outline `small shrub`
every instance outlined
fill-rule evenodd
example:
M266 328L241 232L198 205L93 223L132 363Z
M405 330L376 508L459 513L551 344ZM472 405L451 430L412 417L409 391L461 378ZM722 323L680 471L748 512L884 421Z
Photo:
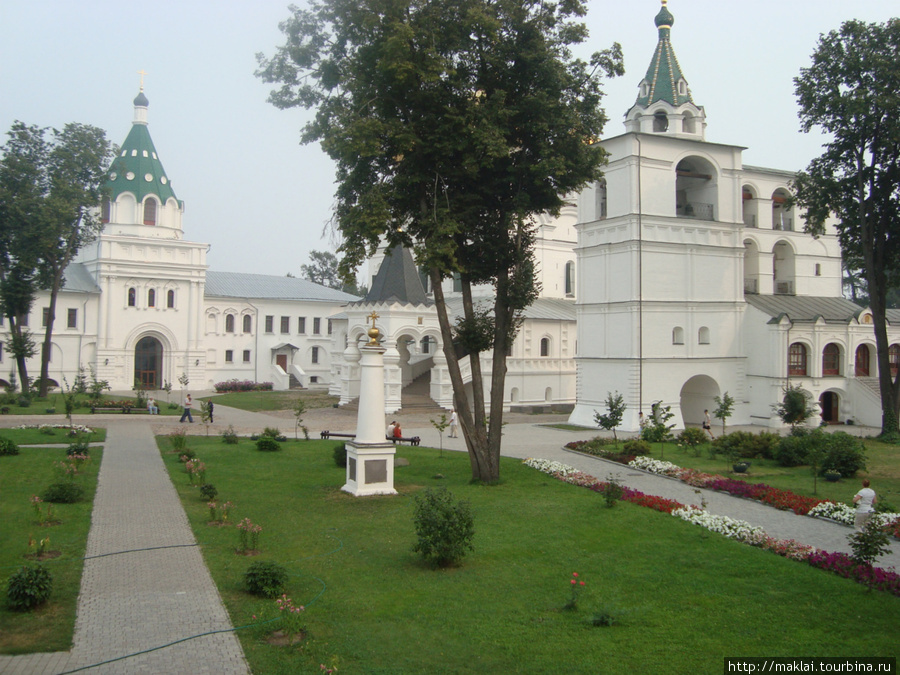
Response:
M256 444L257 450L270 452L282 450L280 444L273 436L264 435L259 438Z
M708 436L704 430L693 427L684 429L678 436L677 441L678 445L691 450L699 457L700 446L707 441Z
M19 396L17 402L18 406L22 408L26 408L30 406L32 402L31 397L27 396Z
M345 443L336 443L333 449L333 457L335 464L339 467L346 468L347 464L347 452Z
M860 440L844 432L835 432L826 436L829 436L825 444L825 456L822 462L822 474L829 470L840 474L845 478L853 477L858 471L866 469L866 458L865 447Z
M624 454L633 455L649 455L651 452L651 447L648 442L640 439L631 439L623 442L623 450Z
M272 598L281 594L288 579L287 569L276 563L271 561L261 561L252 563L244 575L245 587L252 594L268 598Z
M278 428L270 427L266 427L261 434L261 436L268 436L273 438L277 438L282 435Z
M616 502L623 496L623 489L619 480L611 474L609 474L606 481L602 486L600 490L605 502L607 508L611 508L615 506Z
M470 551L475 549L472 543L474 535L474 518L469 502L462 500L455 500L452 494L445 488L426 490L415 497L414 521L418 541L412 550L422 554L425 559L441 567L457 564Z
M7 587L7 599L10 608L16 611L28 611L46 602L51 595L53 582L51 573L41 565L35 566L24 566L10 577Z
M852 557L857 564L864 565L873 565L879 557L890 551L889 537L875 519L870 519L861 531L857 531L848 536L849 544L853 552Z
M223 443L230 444L239 444L239 438L234 429L233 425L229 425L227 430L223 431L222 436L221 434Z
M590 625L597 627L610 627L620 622L619 614L616 610L604 608L592 615L590 619Z
M204 499L208 501L214 500L218 493L217 488L212 484L207 483L200 486L200 492Z
M40 426L39 429L39 433L43 435L52 436L56 436L56 431L53 427L49 426Z
M84 495L84 490L82 486L76 483L70 482L61 482L52 484L42 493L41 498L44 502L59 503L74 503L83 499Z
M168 434L168 440L173 450L178 453L183 453L187 446L187 438L185 429L177 429Z
M45 409L46 414L54 414L56 413L56 409L54 407L50 407Z
M5 438L0 438L0 456L10 456L19 454L19 449L16 443L9 439Z
M67 456L80 455L88 456L90 452L89 442L79 440L70 444L66 451Z

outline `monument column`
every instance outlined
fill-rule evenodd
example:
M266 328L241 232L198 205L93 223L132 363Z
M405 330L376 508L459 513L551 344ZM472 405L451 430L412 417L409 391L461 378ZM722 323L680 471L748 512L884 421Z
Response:
M374 326L378 316L374 311L369 317L372 321L372 327L368 332L371 340L360 349L360 392L356 435L353 441L346 443L347 459L346 482L342 490L358 496L397 494L393 486L395 449L393 443L387 440L385 434L384 355L385 349L378 344L379 330Z

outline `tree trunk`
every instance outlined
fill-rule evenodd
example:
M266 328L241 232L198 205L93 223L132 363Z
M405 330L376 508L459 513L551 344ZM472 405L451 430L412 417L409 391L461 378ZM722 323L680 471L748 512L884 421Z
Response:
M52 337L53 327L55 320L55 309L57 302L58 294L61 283L60 275L56 274L51 285L50 293L49 308L43 343L41 349L41 365L39 387L39 397L45 397L48 395L49 383L49 365L52 349Z
M27 360L23 353L15 352L14 356L19 374L20 387L23 394L27 394L28 388ZM10 326L11 332L16 336L19 343L22 344L22 336L21 317L9 316Z

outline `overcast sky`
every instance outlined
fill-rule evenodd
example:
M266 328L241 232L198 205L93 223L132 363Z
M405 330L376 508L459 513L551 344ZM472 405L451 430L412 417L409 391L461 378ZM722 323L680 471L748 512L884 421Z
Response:
M311 113L302 110L279 111L266 102L269 88L254 76L257 51L270 56L283 41L277 24L290 15L282 0L157 0L153 3L101 0L0 0L0 129L4 137L14 120L56 128L73 121L103 127L112 141L121 144L130 129L140 70L144 70L151 136L178 198L185 201L184 237L211 244L208 262L213 270L297 275L310 250L333 250L333 239L326 233L334 192L332 163L316 146L299 146L299 130ZM749 2L714 0L670 0L668 7L675 17L671 40L696 103L707 110L707 140L745 146L744 163L788 170L803 168L819 152L821 138L800 133L792 79L808 62L819 35L852 18L881 23L900 12L891 0L757 0ZM610 119L606 136L623 133L622 117L633 102L658 38L653 20L660 7L660 0L587 0L590 37L582 55L620 41L624 49L626 75L608 84L604 104Z

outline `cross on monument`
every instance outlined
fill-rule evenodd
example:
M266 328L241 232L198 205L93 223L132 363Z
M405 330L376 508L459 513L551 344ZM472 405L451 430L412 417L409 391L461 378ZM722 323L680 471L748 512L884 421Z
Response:
M137 71L141 78L140 83L140 91L143 92L144 88L144 76L148 73L142 69L143 70Z

